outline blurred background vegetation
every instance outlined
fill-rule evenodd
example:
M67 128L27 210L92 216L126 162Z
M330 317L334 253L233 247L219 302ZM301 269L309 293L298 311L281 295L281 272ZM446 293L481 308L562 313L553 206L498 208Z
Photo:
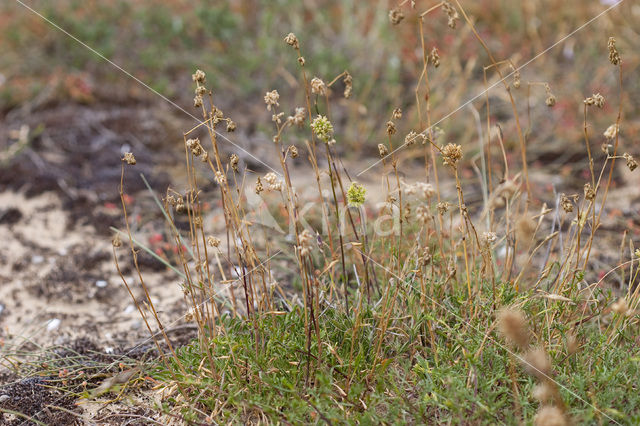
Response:
M205 1L169 0L58 1L24 0L26 4L184 108L192 112L193 89L190 74L198 67L206 72L217 103L230 115L247 135L271 126L261 98L266 90L279 89L287 112L304 103L295 53L282 42L288 31L298 34L308 73L329 81L347 69L354 77L354 97L344 101L340 81L333 92L338 131L347 146L374 155L379 138L384 136L383 125L394 107L403 107L409 119L401 123L401 133L417 127L414 92L423 64L417 23L419 14L438 2L417 1L415 11L407 4L401 7L406 18L396 27L389 22L388 11L398 5L396 1L263 0ZM516 96L521 113L526 114L528 81L548 81L559 102L552 111L544 106L544 89L533 87L531 94L533 137L554 151L556 141L571 141L581 153L581 102L592 93L601 92L607 100L604 113L593 118L595 126L605 128L615 120L618 91L615 73L607 62L606 43L609 36L616 36L624 63L625 136L637 140L639 127L635 119L640 101L637 68L640 56L632 41L639 39L640 4L628 0L521 70L523 86ZM0 4L0 117L26 104L49 108L64 103L163 103L156 96L17 2L11 0ZM529 0L525 2L483 0L461 2L496 58L509 59L519 66L611 5L610 1ZM483 67L490 64L484 51L462 18L455 29L448 28L445 14L438 9L424 18L426 51L437 45L443 65L430 72L432 118L437 121L483 89ZM460 143L475 138L468 108L438 125ZM491 91L492 119L509 131L511 110L500 86ZM482 96L474 103L482 115L484 106ZM490 84L496 81L496 73L489 73Z

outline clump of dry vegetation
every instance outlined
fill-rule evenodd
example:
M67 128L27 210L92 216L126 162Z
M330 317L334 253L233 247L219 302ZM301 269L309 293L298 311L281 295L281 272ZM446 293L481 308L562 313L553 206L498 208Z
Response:
M629 379L638 373L638 357L628 351L638 343L638 253L632 245L621 267L629 270L628 286L616 295L607 284L607 274L599 278L591 263L616 168L622 162L632 172L637 166L630 147L622 143L623 57L612 37L601 45L602 58L617 74L619 97L606 99L598 93L584 95L582 125L588 172L582 194L560 194L552 200L538 198L532 189L527 152L531 142L531 102L539 102L553 109L559 101L550 82L521 81L518 65L511 60L498 61L458 0L418 11L414 2L402 2L388 14L392 25L415 25L423 64L415 90L414 118L397 106L379 121L379 161L364 170L348 170L341 159L342 129L332 107L340 97L349 98L357 84L346 70L327 82L314 74L312 57L304 57L304 37L286 34L283 46L291 51L305 102L288 105L277 90L265 90L264 106L272 118L272 147L280 163L265 174L246 169L237 152L227 157L220 148L225 133L236 131L236 122L218 107L203 70L194 72L194 107L202 114L202 122L184 134L185 190L168 189L162 206L178 255L182 290L190 307L184 317L198 326L198 340L183 348L173 348L155 309L140 269L136 284L121 275L163 357L155 372L164 410L190 422L318 422L349 421L424 422L569 424L573 422L632 422L640 416L636 383ZM471 121L470 126L478 131L478 146L462 146L433 124L429 79L448 58L446 53L426 46L423 26L442 18L454 32L465 23L489 61L484 69L486 127ZM202 188L214 183L226 226L224 235L213 235L206 216ZM489 89L500 85L511 107L509 132L492 119ZM424 176L409 180L402 171L401 154L412 151L423 160ZM589 120L606 103L619 105L608 129L596 133ZM128 224L124 178L120 186L129 247L136 265L137 246ZM297 186L295 168L313 176L314 196ZM141 285L147 298L144 303L134 298L133 285ZM130 152L123 157L122 170L136 165ZM527 101L527 129L517 105ZM475 182L462 175L468 165L476 174ZM180 229L175 218L187 217L188 229ZM375 174L377 183L364 183L365 173ZM481 201L468 203L468 193L480 194ZM123 243L114 238L114 258ZM537 89L544 88L544 99L537 99Z

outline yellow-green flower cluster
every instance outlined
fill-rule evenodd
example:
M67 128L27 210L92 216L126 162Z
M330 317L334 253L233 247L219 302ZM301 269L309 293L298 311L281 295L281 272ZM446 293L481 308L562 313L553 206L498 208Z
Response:
M310 125L316 135L322 140L326 143L329 143L333 133L333 127L331 123L326 116L318 115L313 121Z
M349 206L355 207L359 207L363 205L365 201L365 196L366 192L365 188L361 185L355 182L352 182L347 192L347 198Z

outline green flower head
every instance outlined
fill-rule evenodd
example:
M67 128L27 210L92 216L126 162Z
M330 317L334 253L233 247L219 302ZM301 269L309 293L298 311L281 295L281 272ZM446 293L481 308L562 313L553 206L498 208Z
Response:
M311 124L311 127L316 135L326 143L328 143L332 136L333 132L333 127L331 123L326 116L318 115Z
M347 192L347 197L349 206L355 207L359 207L363 205L365 201L365 196L366 192L365 188L361 185L355 182L352 182Z

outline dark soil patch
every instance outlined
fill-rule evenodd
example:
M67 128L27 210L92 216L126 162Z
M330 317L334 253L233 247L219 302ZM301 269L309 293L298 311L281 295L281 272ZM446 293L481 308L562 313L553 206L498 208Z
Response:
M73 414L81 412L74 402L74 399L61 393L49 387L47 378L34 378L27 378L15 383L8 384L0 388L0 420L3 425L11 426L24 425L34 425L35 423L19 416L4 413L5 410L13 411L46 424L72 425L80 423L77 416Z

